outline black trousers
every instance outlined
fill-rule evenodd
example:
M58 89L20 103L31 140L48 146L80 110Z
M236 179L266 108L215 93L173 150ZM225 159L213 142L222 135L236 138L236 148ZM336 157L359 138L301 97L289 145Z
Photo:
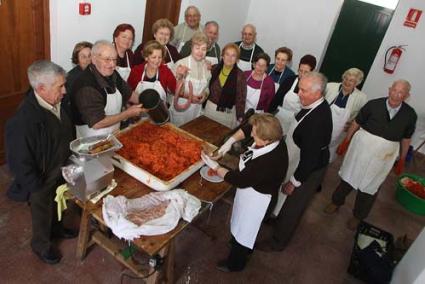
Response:
M311 173L307 180L298 188L296 188L292 194L288 196L275 222L273 230L273 246L277 249L284 249L287 245L292 237L306 209L310 203L316 192L317 187L322 183L327 167L324 167Z
M56 193L55 193L57 186L49 186L51 187L46 187L30 195L30 204L32 223L32 235L31 244L32 248L38 252L43 252L49 249L51 245L51 237L53 230L61 230L61 225L58 221L57 216L56 202L54 200Z
M244 269L248 261L250 255L253 251L253 250L238 243L232 234L232 238L230 242L231 244L231 249L229 255L227 259L227 267L232 271L240 271Z
M357 219L362 220L366 218L369 214L372 207L376 199L377 193L373 195L366 193L357 190L356 198L355 203L353 210L353 214ZM336 206L341 206L345 203L345 199L350 192L354 190L354 188L350 184L343 180L342 179L340 183L334 192L332 196L332 201Z

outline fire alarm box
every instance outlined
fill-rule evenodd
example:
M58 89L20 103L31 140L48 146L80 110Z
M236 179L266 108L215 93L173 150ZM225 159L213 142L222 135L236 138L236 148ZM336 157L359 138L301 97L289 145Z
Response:
M82 15L90 15L91 13L91 4L89 3L79 3L79 14Z

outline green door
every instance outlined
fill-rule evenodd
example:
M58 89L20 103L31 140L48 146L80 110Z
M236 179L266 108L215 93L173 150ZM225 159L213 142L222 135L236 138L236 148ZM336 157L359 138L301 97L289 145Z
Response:
M346 70L352 67L356 67L360 69L364 72L365 76L364 82L377 53L390 22L393 14L393 10L370 4L355 0L345 0L343 5L321 66L320 71L325 74L330 82L340 82L342 73ZM363 84L358 86L361 88Z

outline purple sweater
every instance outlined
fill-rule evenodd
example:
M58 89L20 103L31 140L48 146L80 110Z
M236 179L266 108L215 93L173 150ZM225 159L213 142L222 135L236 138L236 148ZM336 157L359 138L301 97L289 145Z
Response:
M262 88L260 93L260 97L256 110L262 110L266 112L268 111L271 102L275 94L275 88L273 79L269 76L267 75L265 79L264 80ZM253 71L245 71L244 73L246 78L250 77L247 80L247 86L248 86L255 89L259 89L262 81L258 81L254 79L250 76Z

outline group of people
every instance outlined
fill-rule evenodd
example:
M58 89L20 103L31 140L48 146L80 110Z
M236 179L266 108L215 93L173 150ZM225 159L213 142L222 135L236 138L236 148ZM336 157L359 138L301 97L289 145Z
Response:
M192 5L185 12L185 22L174 27L168 19L158 19L152 27L154 40L142 43L132 52L135 30L130 24L121 24L114 30L112 41L80 42L75 47L71 58L75 66L67 75L59 65L45 60L34 62L28 69L28 77L32 88L14 117L7 123L6 132L7 161L15 178L8 192L9 197L30 203L33 228L32 249L44 262L52 264L60 261L61 256L52 243L52 237L75 237L76 233L56 221L53 199L56 187L63 182L60 171L70 154L69 143L73 138L112 133L122 127L127 119L140 117L146 110L139 102L139 96L147 89L155 90L169 110L172 123L178 126L194 119L202 114L230 128L236 127L244 120L246 112L252 108L256 113L214 154L202 153L201 158L223 178L237 188L231 219L231 249L228 257L216 266L222 271L240 271L244 268L254 248L266 251L281 251L287 246L312 198L322 183L328 164L334 161L338 153L345 156L340 172L341 180L332 197L332 202L323 210L330 214L335 213L351 191L358 190L353 216L347 225L352 229L369 214L380 186L397 159L396 173L403 171L405 159L417 118L415 111L404 101L409 97L410 85L406 80L396 80L389 89L388 97L368 101L367 96L356 87L363 81L363 71L353 67L344 72L341 83L328 83L324 75L314 71L316 67L316 58L309 54L302 56L296 73L288 67L294 53L287 46L276 49L273 65L270 58L257 43L255 25L248 24L243 27L241 41L226 44L221 51L217 42L219 34L219 24L211 20L202 27L200 11ZM219 159L231 149L232 144L249 136L253 137L254 143L241 155L238 169L230 170L220 166ZM256 243L257 235L264 220L273 217L273 237Z

